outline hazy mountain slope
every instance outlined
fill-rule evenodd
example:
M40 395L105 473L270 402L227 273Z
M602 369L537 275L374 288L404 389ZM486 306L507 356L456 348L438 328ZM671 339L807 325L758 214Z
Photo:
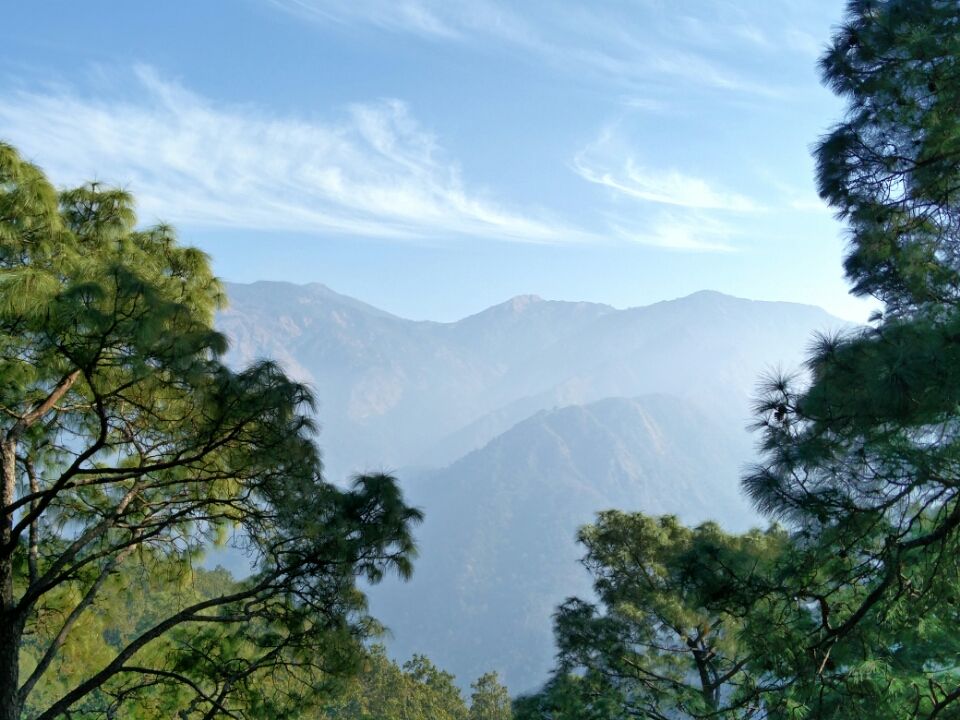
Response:
M712 292L701 292L678 300L607 314L583 329L543 349L535 363L517 365L504 374L489 391L489 396L505 404L442 438L418 459L418 464L444 464L477 447L539 409L589 402L606 397L626 397L653 392L669 393L689 400L721 421L743 428L748 424L750 400L761 374L779 366L790 370L800 364L813 330L828 331L844 327L844 323L815 307L794 304L748 301Z
M515 691L534 686L552 662L550 616L558 601L586 589L576 561L575 529L602 508L617 507L676 513L691 522L714 516L732 527L742 526L747 515L737 489L739 468L752 457L751 439L745 431L749 399L762 372L778 364L791 368L799 362L814 330L835 328L843 324L814 306L744 300L709 292L627 311L589 303L552 302L524 295L454 323L415 322L399 318L319 285L259 284L227 286L232 306L218 317L218 325L232 340L231 362L240 363L271 356L314 387L320 404L321 441L330 477L338 480L352 470L450 465L443 470L399 472L410 494L429 514L421 533L422 554L413 585L376 589L374 611L397 632L392 650L401 656L423 650L466 682L492 666L504 672ZM621 398L661 393L635 401Z
M574 539L576 528L592 519L594 512L611 507L677 514L690 523L714 517L730 527L744 528L753 517L738 493L738 468L747 453L740 434L710 419L688 402L665 396L647 396L637 399L607 399L589 405L540 412L445 469L404 480L413 501L424 507L428 518L418 534L422 551L411 584L390 583L373 591L373 612L395 632L390 648L399 656L422 651L465 681L492 667L501 671L513 690L529 689L542 680L553 659L551 614L564 597L588 591Z
M692 400L727 422L744 425L747 400L761 371L777 362L790 366L798 362L812 330L838 326L839 322L818 308L793 304L755 302L707 292L646 307L617 311L605 305L546 301L532 296L519 297L454 323L415 322L399 318L318 285L299 286L274 282L227 286L232 306L218 317L218 325L232 339L231 361L241 363L260 357L276 358L298 377L312 383L320 402L321 442L332 478L357 470L447 461L477 447L536 410L608 397L666 391Z
M508 403L517 397L515 387L524 388L530 394L550 391L555 394L563 392L568 402L580 402L607 396L627 396L653 391L666 392L690 399L706 409L743 415L760 373L774 365L796 365L810 341L811 331L836 328L844 324L819 308L797 304L750 301L705 290L683 298L606 315L579 332L545 348L536 366L518 366L502 377L493 393Z
M472 355L486 358L506 368L521 367L529 360L539 355L544 349L573 336L592 325L600 318L617 313L615 309L607 305L583 302L546 301L536 295L522 295L456 322L442 325L452 343Z
M485 399L487 391L507 371L546 344L554 343L612 309L606 306L584 303L548 303L530 298L518 298L453 324L406 321L334 292L322 285L295 286L285 283L265 282L227 287L231 306L218 317L218 327L231 338L230 362L241 364L263 357L275 358L297 377L312 384L320 403L319 417L323 430L322 441L328 466L333 477L372 467L395 467L408 463L451 429L468 423L494 407Z

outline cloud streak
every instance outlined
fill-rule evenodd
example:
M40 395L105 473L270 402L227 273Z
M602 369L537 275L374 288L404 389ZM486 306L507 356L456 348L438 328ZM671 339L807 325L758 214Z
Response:
M449 13L444 13L443 7L431 7L430 3L417 0L397 0L393 2L382 2L378 0L353 0L349 2L328 3L311 0L270 0L271 5L309 20L346 25L362 22L382 29L444 39L462 39L462 34L456 27L461 22L449 20ZM452 0L449 7L460 6Z
M715 188L706 180L674 169L656 170L643 166L627 151L623 151L624 143L614 137L613 130L607 127L597 139L577 153L572 164L574 170L583 180L608 188L618 194L638 200L664 205L701 210L715 210L744 213L757 211L762 208L753 200L741 194Z
M735 232L728 225L702 214L679 216L673 213L662 213L651 221L647 227L641 228L631 227L612 218L611 225L618 238L624 241L679 251L706 252L733 252L737 249L728 242Z
M641 3L626 13L614 3L597 2L587 7L532 0L517 7L495 0L306 0L267 0L272 6L309 22L344 27L370 27L398 34L408 34L432 41L471 44L485 51L498 44L520 50L532 57L568 72L632 87L655 85L670 87L677 81L702 88L768 98L785 96L784 90L742 75L725 59L707 57L699 51L698 37L687 28L681 35L653 3ZM758 27L718 20L715 12L703 20L692 19L701 33L709 33L713 43L719 33L745 46L773 45Z
M257 107L218 105L143 66L136 68L122 98L84 95L64 86L0 94L0 137L11 142L64 186L95 180L127 187L137 199L139 216L143 222L169 221L180 226L352 236L400 241L441 242L469 238L491 241L534 243L639 243L666 249L689 251L729 251L730 229L699 211L754 208L747 198L719 191L700 180L677 173L658 175L631 162L622 167L604 167L596 144L578 155L573 169L584 179L629 197L692 212L687 216L672 212L649 212L641 227L636 216L630 219L605 214L588 226L573 224L548 211L517 208L468 186L457 163L447 156L438 140L418 123L405 103L395 99L350 105L334 119L310 119L272 116Z
M613 169L592 168L579 156L575 162L575 169L581 177L589 182L604 186L629 197L656 203L690 208L753 212L759 207L750 199L742 195L717 191L703 179L683 174L675 170L656 172L637 166L633 158L627 158L622 167Z
M137 197L142 220L162 218L182 225L342 234L401 239L444 239L463 236L510 241L549 243L596 240L596 236L554 220L515 209L466 187L457 164L446 157L436 139L419 125L405 104L395 99L351 106L339 119L323 121L272 117L253 107L222 107L165 79L148 67L137 68L134 97L121 100L84 97L63 88L8 93L0 103L0 134L45 168L56 182L75 184L97 177L129 188Z
M632 213L645 218L641 225L635 220L625 223L623 214L606 216L608 224L622 241L687 251L731 252L737 250L731 241L741 234L740 229L748 216L754 219L762 216L763 207L750 197L718 187L707 179L672 168L653 168L638 161L635 156L635 144L622 134L615 123L602 129L596 138L575 154L570 167L582 180L610 191L613 202L631 201ZM728 221L731 215L737 218L737 230Z

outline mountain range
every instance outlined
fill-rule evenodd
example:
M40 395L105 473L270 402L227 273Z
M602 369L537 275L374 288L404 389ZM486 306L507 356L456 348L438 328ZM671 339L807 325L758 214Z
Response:
M280 361L293 376L310 384L317 393L327 469L332 480L370 469L444 465L481 446L517 422L542 409L589 402L609 397L632 397L653 392L683 397L722 420L744 425L749 414L749 399L761 373L779 364L796 365L809 341L811 329L837 328L841 323L816 306L743 300L705 291L680 299L623 311L595 303L545 301L535 296L520 296L454 323L405 320L316 284L303 286L262 281L248 285L227 285L230 307L219 315L218 324L231 340L230 361L239 365L264 356Z
M621 310L597 303L550 301L523 295L453 323L405 320L323 286L260 282L226 286L231 305L217 319L232 343L228 361L239 366L258 358L274 358L297 378L310 384L319 400L320 442L329 479L345 482L355 472L385 468L398 476L411 502L423 508L427 517L418 534L421 555L410 583L388 582L370 590L372 611L392 630L391 651L402 657L422 652L466 683L491 668L499 671L513 691L529 690L543 680L552 663L551 613L568 595L589 594L589 581L577 562L576 529L608 507L678 515L689 523L715 518L731 530L759 522L739 493L738 474L753 455L749 423L751 397L762 373L798 367L815 331L836 331L846 324L814 306L746 300L708 291L644 307Z

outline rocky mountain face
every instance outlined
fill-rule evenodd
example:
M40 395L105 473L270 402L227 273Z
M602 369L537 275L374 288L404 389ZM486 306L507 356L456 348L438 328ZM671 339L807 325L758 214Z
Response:
M329 478L342 482L353 472L384 468L396 472L412 501L428 515L418 534L421 554L411 583L388 582L371 591L372 610L392 629L391 651L400 656L423 652L466 683L488 669L498 669L514 692L532 689L544 678L552 663L551 614L565 597L590 591L574 539L576 529L606 507L677 514L689 523L716 518L729 528L742 529L756 520L737 490L739 473L752 456L752 439L746 431L751 396L762 373L798 365L814 331L838 330L844 323L813 306L743 300L708 291L627 311L592 303L556 302L523 295L454 323L418 322L402 319L321 286L265 282L227 287L231 305L217 320L231 341L230 362L244 364L258 358L272 358L313 387L319 402L320 439Z

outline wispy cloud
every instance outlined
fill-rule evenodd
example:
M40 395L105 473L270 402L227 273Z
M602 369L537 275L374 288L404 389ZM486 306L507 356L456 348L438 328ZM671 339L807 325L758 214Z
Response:
M65 88L11 92L0 98L0 134L45 168L56 182L74 184L96 178L127 186L137 197L142 220L162 219L192 225L420 239L467 236L501 240L546 243L595 240L597 236L548 217L514 208L466 186L456 163L447 158L437 140L417 122L404 102L393 100L350 106L337 120L272 117L258 108L220 106L143 67L136 69L133 98L91 98Z
M821 199L813 187L808 183L800 184L787 180L780 170L768 167L759 169L760 175L765 185L776 192L778 207L788 210L807 214L826 215L832 215L833 211L828 204ZM812 174L812 162L810 171L808 177Z
M718 189L705 179L671 168L658 170L645 166L637 161L624 146L622 142L615 139L610 129L605 129L597 139L579 152L573 160L573 168L580 177L589 182L606 187L624 196L653 203L703 210L717 210L737 212L753 212L761 209L758 203L741 194Z
M267 0L271 5L308 21L340 26L363 26L435 40L471 43L485 52L500 45L523 51L530 56L571 73L636 88L654 85L669 86L679 80L691 86L764 97L785 97L785 91L760 80L742 75L726 61L699 53L698 33L706 34L713 43L719 31L743 45L770 47L772 43L760 28L739 22L729 27L718 24L715 17L690 18L691 27L699 28L696 33L687 28L682 36L656 7L658 3L642 3L626 12L614 3L598 2L583 6L533 0L523 5L509 5L496 0L278 0Z
M787 46L811 59L816 59L824 52L826 45L826 41L817 38L810 33L793 28L786 32L786 40Z
M604 186L631 197L652 202L691 208L726 210L744 212L756 211L758 207L753 201L742 195L717 191L703 179L683 174L673 169L659 172L637 166L633 158L627 158L621 167L608 169L592 167L578 156L574 166L579 175L587 181Z
M700 176L670 167L657 169L639 162L635 157L636 146L620 127L620 123L613 123L603 128L596 138L574 156L570 167L583 180L609 190L614 206L620 206L616 214L607 214L607 222L619 240L684 251L713 252L731 252L737 249L734 240L742 235L742 226L749 216L751 223L764 215L760 204L745 195L727 190ZM731 216L737 217L737 228L729 222ZM623 200L634 201L625 206Z
M639 228L630 226L614 219L610 223L618 238L624 241L649 245L671 250L705 252L733 252L737 249L728 241L734 236L734 230L728 225L703 214L690 214L683 216L673 213L658 214L646 227Z
M408 34L439 41L473 42L492 39L532 48L541 48L542 39L520 14L495 0L353 0L346 2L335 0L266 0L270 5L308 21L345 27L368 26L395 33Z
M442 7L432 7L427 3L416 0L395 0L389 3L378 0L353 0L349 2L317 2L313 0L269 0L274 6L307 19L346 25L361 22L392 31L410 32L415 34L446 39L463 38L457 27L462 21L448 21ZM448 10L454 8L459 4L451 0Z

